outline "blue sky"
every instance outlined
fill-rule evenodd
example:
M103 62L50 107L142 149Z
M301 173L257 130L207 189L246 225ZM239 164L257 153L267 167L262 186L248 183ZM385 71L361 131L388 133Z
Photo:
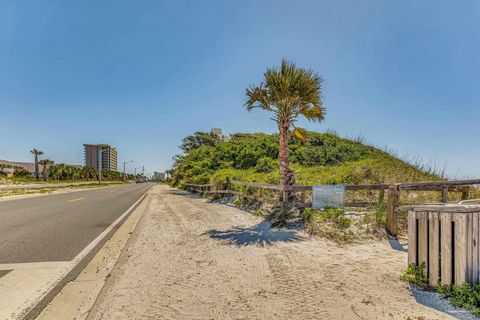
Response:
M129 169L144 165L148 172L168 169L183 137L195 131L207 131L217 126L228 132L275 132L275 125L264 112L246 112L243 106L246 86L261 81L263 71L269 66L278 65L283 57L293 60L300 66L313 69L325 78L323 96L328 115L322 124L303 123L309 129L320 131L331 129L346 137L364 136L368 142L380 146L387 146L403 156L419 158L445 168L452 177L480 177L480 157L478 121L480 117L480 3L475 1L137 1L12 1L0 0L0 159L31 161L30 150L34 147L44 150L47 157L58 162L83 163L82 143L108 143L118 147L120 160L134 160Z

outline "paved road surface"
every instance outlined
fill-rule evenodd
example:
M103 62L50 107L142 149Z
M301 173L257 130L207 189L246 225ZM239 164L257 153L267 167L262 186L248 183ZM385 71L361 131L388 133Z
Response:
M106 188L62 194L37 197L0 202L0 264L51 261L67 261L71 260L147 191L153 185L147 183L116 186Z

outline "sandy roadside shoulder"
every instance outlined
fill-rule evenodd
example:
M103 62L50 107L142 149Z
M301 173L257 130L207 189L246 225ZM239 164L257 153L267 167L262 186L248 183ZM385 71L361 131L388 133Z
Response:
M0 202L27 198L45 196L59 194L70 193L89 190L101 189L111 187L117 185L107 185L109 186L104 186L92 188L85 188L87 187L81 188L82 187L74 188L70 188L68 187L51 190L47 192L42 192L42 189L32 189L33 193L14 195L0 196ZM50 188L45 188L48 189Z
M340 247L322 239L312 239L302 232L269 229L261 219L239 209L219 204L212 204L177 190L159 185L152 189L149 205L87 319L403 319L455 319L450 316L418 303L405 283L398 280L407 263L407 256L405 252L392 249L388 242L371 242Z

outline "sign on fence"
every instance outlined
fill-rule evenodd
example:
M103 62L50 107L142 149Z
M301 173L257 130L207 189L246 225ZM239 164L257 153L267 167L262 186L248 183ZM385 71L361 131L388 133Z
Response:
M312 193L313 197L312 206L314 208L321 208L330 207L343 208L344 206L345 185L322 185L320 186L312 186Z

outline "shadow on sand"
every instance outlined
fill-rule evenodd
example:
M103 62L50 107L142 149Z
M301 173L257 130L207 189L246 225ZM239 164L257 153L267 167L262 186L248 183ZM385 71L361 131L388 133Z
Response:
M186 197L193 198L197 199L202 198L200 195L186 191L182 190L170 190L165 192L165 193L171 195L182 196Z
M266 245L270 245L277 242L287 242L300 241L305 239L304 237L299 235L297 230L273 229L271 227L271 223L267 221L264 221L250 228L236 228L224 231L214 230L207 231L211 238L224 241L229 244L240 246L253 245L259 244Z
M388 241L392 249L403 252L408 252L408 244L405 242L403 243L396 239L396 238L388 236Z
M473 320L479 319L467 311L461 309L457 309L450 304L437 293L434 292L424 291L411 286L412 294L417 302L425 306L447 314L451 316L456 319L467 320Z

